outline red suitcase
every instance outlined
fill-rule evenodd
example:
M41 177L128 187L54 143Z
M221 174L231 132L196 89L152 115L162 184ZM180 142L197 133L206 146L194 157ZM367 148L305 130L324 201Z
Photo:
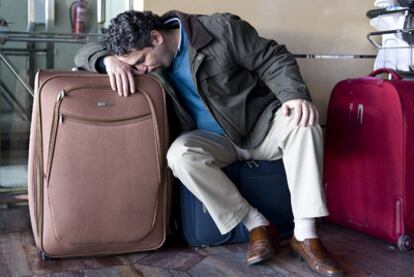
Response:
M380 69L365 77L341 81L335 87L332 93L328 108L324 164L324 183L328 207L330 211L329 221L362 232L398 245L400 250L407 250L412 248L412 238L414 234L414 169L410 167L414 164L414 81L404 80L395 72L387 69ZM385 80L375 77L382 73L387 73L392 76L392 80Z

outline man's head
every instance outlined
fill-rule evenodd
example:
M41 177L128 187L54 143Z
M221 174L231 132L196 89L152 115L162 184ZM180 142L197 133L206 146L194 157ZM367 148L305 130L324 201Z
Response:
M109 36L106 42L107 49L121 61L136 67L139 72L144 73L152 71L161 68L169 67L173 59L175 52L173 40L169 32L169 27L163 24L163 20L157 15L149 11L140 12L136 11L126 11L112 19L108 30Z

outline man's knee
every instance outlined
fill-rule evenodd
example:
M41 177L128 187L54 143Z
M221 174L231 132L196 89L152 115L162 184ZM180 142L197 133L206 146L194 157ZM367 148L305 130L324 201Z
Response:
M322 130L319 124L316 124L305 127L301 126L296 126L296 124L292 124L290 129L283 138L284 146L291 145L289 146L295 145L299 146L300 145L308 147L308 149L312 149L316 148L318 149L322 149L323 141L323 135Z
M306 131L310 131L312 133L322 133L320 125L317 123L316 123L312 125L308 125L305 127L299 124L297 124L297 122L295 114L292 112L289 116L285 116L281 115L281 120L285 121L285 123L284 123L288 129L292 130L300 128L302 128Z
M307 131L313 134L314 137L322 139L322 129L320 125L318 124L312 124L314 125L310 125L306 127L301 127L303 128Z
M197 155L196 151L191 150L193 149L187 144L190 144L186 140L179 137L172 144L169 149L167 153L167 159L168 165L173 171L174 172L177 165L181 167L184 167L191 166L195 160Z
M301 126L296 127L299 129L296 133L299 137L298 139L304 142L309 143L314 145L318 145L322 144L323 141L323 137L322 130L319 124L316 124L305 127Z
M167 152L167 159L168 165L173 171L174 169L174 165L177 164L182 164L183 161L182 161L185 154L188 150L186 146L178 140L177 140L172 143Z

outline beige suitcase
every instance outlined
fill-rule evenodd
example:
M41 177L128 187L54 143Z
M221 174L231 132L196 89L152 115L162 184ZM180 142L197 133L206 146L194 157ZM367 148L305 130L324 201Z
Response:
M30 137L28 182L30 215L35 242L43 257L65 257L113 254L158 249L165 241L170 199L170 178L165 156L168 145L168 129L166 111L165 95L158 81L153 77L146 75L135 77L138 91L128 97L121 97L111 89L107 75L83 72L40 71L37 75Z

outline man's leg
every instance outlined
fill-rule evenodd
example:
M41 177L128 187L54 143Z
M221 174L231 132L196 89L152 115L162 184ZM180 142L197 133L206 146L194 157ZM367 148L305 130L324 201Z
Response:
M283 158L284 165L291 197L293 215L295 219L302 218L311 218L320 217L328 215L328 211L326 207L322 185L322 156L323 152L322 139L322 132L319 125L310 126L306 127L296 126L293 113L289 116L282 116L280 108L274 117L273 121L266 137L262 143L251 152L252 158L260 160L274 160Z
M171 146L167 154L168 163L173 173L206 207L221 233L224 234L233 229L246 215L250 207L249 203L242 197L235 186L223 172L221 168L226 166L238 160L238 156L234 147L227 138L213 133L200 130L196 130L184 134L177 138Z
M302 256L314 270L327 275L335 275L341 272L337 264L331 255L325 249L318 238L315 229L315 222L314 218L328 215L328 211L325 202L322 184L322 169L323 139L321 129L319 125L310 126L306 127L296 126L293 112L288 116L283 116L279 108L276 114L265 140L256 148L252 152L252 158L256 159L273 160L283 158L286 173L291 197L291 201L295 224L294 235L292 239L292 248Z
M229 140L223 136L200 130L196 130L184 134L175 140L167 154L168 163L174 174L206 207L221 233L226 234L242 221L250 232L250 237L253 238L255 243L250 243L246 261L250 264L258 263L272 256L273 250L269 240L264 232L263 226L270 224L267 220L242 197L235 186L226 175L222 172L221 168L226 166L241 158L240 154Z

